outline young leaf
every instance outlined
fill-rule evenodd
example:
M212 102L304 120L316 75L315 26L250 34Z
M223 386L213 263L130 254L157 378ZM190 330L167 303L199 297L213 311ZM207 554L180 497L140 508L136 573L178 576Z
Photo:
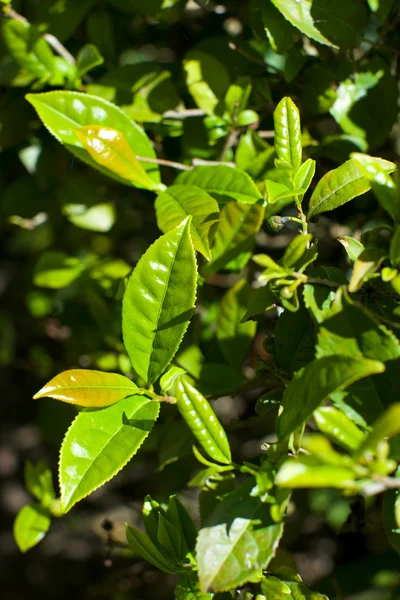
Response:
M176 568L168 558L164 556L152 542L147 534L130 526L127 523L126 528L126 533L128 544L133 551L162 571L171 574L176 573Z
M103 64L104 60L96 46L93 44L87 44L82 47L77 56L76 65L80 77L95 67L99 65Z
M43 253L40 257L35 267L33 279L34 284L39 287L45 287L53 289L60 289L69 286L73 281L79 277L84 269L84 265L78 258L70 256L63 252L48 251Z
M33 399L49 397L80 406L95 408L99 408L114 404L127 396L131 396L140 392L135 384L130 380L122 375L92 370L78 369L73 369L64 372L58 375L51 380L38 392L34 395Z
M348 287L350 293L357 292L369 278L372 275L377 271L387 255L385 251L379 248L367 248L361 252L354 264L352 275Z
M126 398L104 409L83 411L77 416L68 430L61 446L59 472L62 508L66 513L75 504L116 475L134 455L149 434L159 414L159 404L144 397L136 396Z
M352 237L348 236L343 236L338 238L338 240L342 245L345 249L351 261L356 261L362 252L365 248L363 244L358 240Z
M355 358L348 356L338 356L332 355L313 361L295 375L294 379L290 382L285 391L282 404L283 411L278 418L277 429L279 439L286 437L311 416L312 412L332 394L342 390L361 378L378 373L382 373L385 369L384 364L378 361L361 358Z
M122 132L134 155L150 158L157 158L148 138L141 128L124 112L117 106L99 97L79 92L65 91L54 91L38 94L29 94L25 97L34 107L47 129L78 158L109 176L110 172L93 160L88 151L83 148L81 143L77 136L76 131L80 126L99 126L112 128ZM144 162L142 166L156 184L160 184L160 175L158 165ZM119 182L126 183L126 181L114 175Z
M212 600L214 595L207 593L203 593L200 591L198 579L195 573L191 573L189 574L184 574L181 578L174 591L175 596L177 600Z
M309 208L307 218L310 219L323 212L332 210L348 202L354 198L368 191L372 186L357 166L354 161L348 160L339 167L326 173L318 183L310 199Z
M48 81L54 73L55 67L54 55L48 43L42 36L39 30L34 26L16 19L6 19L3 24L3 35L5 43L11 55L17 64L26 69L33 74L43 82Z
M314 20L311 13L312 3L310 0L271 0L272 4L277 8L290 23L304 34L319 43L333 47L337 47L320 32L314 24Z
M206 192L199 187L187 185L177 185L169 187L167 191L160 194L156 200L155 205L158 227L165 233L180 224L188 215L192 216L190 231L193 243L195 249L203 254L207 260L211 260L211 246L219 220L219 207L217 202Z
M52 473L44 461L40 461L34 465L31 462L27 461L25 465L25 484L30 493L40 501L41 505L47 507L51 505L55 498L55 493L53 485Z
M196 292L196 261L190 235L190 219L186 218L181 224L158 239L142 256L136 266L128 282L123 300L122 319L122 327L125 346L133 367L138 374L150 385L163 373L177 351L189 323L194 307Z
M258 204L250 206L241 204L234 202L228 202L221 210L219 223L211 250L212 256L212 260L202 268L202 273L205 275L219 271L242 253L246 253L253 248L256 234L259 230L262 224L264 215L264 208Z
M312 234L300 234L291 240L291 241L285 251L284 255L282 259L282 266L286 268L294 267L296 264L302 257L306 251L312 238Z
M320 431L326 435L330 439L342 447L347 450L356 450L366 436L345 413L332 406L323 406L314 411L313 417Z
M197 528L192 518L184 506L175 495L170 497L168 507L166 511L166 517L170 523L172 523L180 533L184 556L194 551L197 535Z
M75 131L77 137L94 161L104 169L109 171L121 179L131 183L137 187L153 190L159 188L159 184L155 183L147 173L135 155L123 134L118 130L100 126L88 126L86 127L79 127Z
M362 443L357 450L357 457L368 451L375 452L378 445L382 440L396 436L400 433L400 403L397 402L391 405L377 420L373 425L371 432L365 437Z
M39 543L45 536L50 527L51 521L51 516L48 509L37 503L26 505L20 510L14 522L13 531L15 540L21 552L25 552Z
M246 312L242 318L240 323L244 323L255 316L263 313L276 306L278 299L276 295L267 286L262 287L250 290L248 300Z
M186 76L186 84L192 96L198 107L203 109L209 115L213 115L216 110L222 103L231 80L229 73L225 66L217 57L212 54L195 48L188 53L183 62L183 66Z
M301 164L302 156L300 117L298 109L290 97L285 97L280 102L274 112L274 124L275 136L274 138L275 148L278 159L285 163L296 172L299 168Z
M183 185L191 185L199 187L211 194L215 194L231 198L241 203L249 204L253 204L262 198L260 193L255 184L249 175L239 169L223 165L215 166L199 166L190 171L183 172L176 180L176 183Z
M400 217L400 209L399 192L395 183L389 174L396 170L395 163L377 157L373 157L366 154L356 153L352 153L351 158L357 165L363 174L371 183L372 190L383 208L392 216L394 220L399 221Z
M261 578L262 570L266 568L276 551L277 546L283 532L283 524L275 522L271 517L269 504L263 504L259 498L251 495L256 482L250 477L235 491L224 497L214 510L199 533L196 550L200 585L202 591L212 590L216 592L229 590L239 587L248 581L256 581Z
M315 174L316 166L316 161L310 158L309 158L300 166L294 177L293 182L294 189L303 189L306 191L309 187Z
M214 460L224 464L231 464L231 455L229 443L224 430L209 403L183 376L177 381L176 388L176 395L177 405L180 412L186 423L207 454Z
M184 560L186 553L182 553L181 535L177 528L160 513L158 520L157 538L158 542L162 547L166 556L172 557L174 563L178 563Z
M226 360L234 367L239 367L247 353L256 332L256 323L252 321L241 323L241 320L245 313L249 298L250 288L245 279L242 279L233 286L225 295L222 299L219 305L216 323L216 332L218 341L222 352Z
M320 463L309 456L305 456L284 462L276 476L276 484L282 487L297 488L329 487L346 488L353 484L355 476L354 472L349 468L336 465L326 464Z

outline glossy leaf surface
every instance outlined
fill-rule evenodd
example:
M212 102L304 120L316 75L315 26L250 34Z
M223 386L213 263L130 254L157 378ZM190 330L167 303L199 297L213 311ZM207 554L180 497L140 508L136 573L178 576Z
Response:
M207 260L211 260L211 246L219 220L219 207L217 202L205 191L195 186L187 185L170 186L167 191L160 194L156 199L155 206L158 226L164 233L172 229L181 223L188 215L192 216L190 228L191 236L195 249L203 254Z
M194 251L190 236L190 222L187 218L183 223L158 239L142 256L135 268L128 282L123 301L122 327L125 346L135 371L150 385L159 377L171 361L177 350L189 323L194 307L196 292L196 281L197 275Z
M262 503L258 497L251 496L251 492L255 484L254 480L250 478L241 485L239 489L227 495L216 507L200 531L197 543L196 554L198 565L201 590L225 591L238 587L249 581L256 581L260 579L262 571L268 564L275 553L278 542L283 532L283 525L272 520L270 513L270 505Z
M92 370L80 369L73 369L64 372L58 375L48 382L40 391L35 394L34 399L49 397L80 406L92 408L99 408L114 404L126 397L140 392L135 384L130 380L122 375Z
M158 186L145 171L142 165L138 160L124 136L120 131L106 127L100 126L89 126L77 128L75 132L79 140L95 162L103 168L110 171L122 179L132 183L133 185L147 189L157 189Z
M368 191L371 186L369 182L357 166L354 161L349 160L341 166L325 174L318 183L310 199L308 214L308 220L323 212L332 210L348 202L354 198Z
M327 356L312 362L296 374L285 390L282 404L283 410L278 419L277 428L279 439L287 436L297 427L311 416L312 412L333 393L344 389L359 379L384 371L384 364L378 361L344 356Z
M50 132L76 156L91 166L108 175L110 173L93 160L88 151L84 149L76 133L76 128L88 126L98 126L116 129L124 135L133 153L139 156L155 158L155 153L146 135L139 126L118 107L111 103L98 97L77 92L63 91L56 91L39 94L28 94L26 98L33 105L44 124ZM160 182L159 170L157 165L149 163L143 163L143 167L156 184Z
M285 97L280 102L274 112L274 124L275 136L274 140L276 153L278 158L296 171L298 170L301 164L302 156L301 131L300 124L300 117L298 109L291 98Z
M176 183L187 185L191 185L199 187L211 194L215 194L228 197L245 204L253 204L260 200L262 196L251 178L247 173L236 168L222 165L216 166L199 166L190 171L186 171L177 178Z
M273 4L293 26L312 39L322 44L330 46L336 46L332 42L327 39L317 28L311 13L312 3L310 0L271 0Z
M146 533L127 525L126 528L127 541L131 549L157 568L167 573L172 574L176 572L176 569L172 562L161 553Z
M141 396L128 397L113 405L100 410L86 410L79 413L66 433L61 449L59 471L61 494L61 501L64 512L68 511L75 503L84 498L119 472L137 451L150 432L158 416L159 410L159 404Z
M230 464L231 460L231 455L229 443L224 430L209 403L183 376L177 381L176 388L176 396L178 408L187 425L210 458L224 464Z

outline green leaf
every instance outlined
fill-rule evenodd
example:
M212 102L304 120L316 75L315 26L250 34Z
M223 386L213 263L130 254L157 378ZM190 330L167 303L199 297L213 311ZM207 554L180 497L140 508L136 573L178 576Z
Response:
M182 556L181 539L180 534L176 527L165 518L160 512L158 520L157 538L158 542L162 547L166 556L171 557L173 561L178 563L185 558L185 552Z
M105 170L110 172L126 182L130 182L137 187L153 190L159 189L160 185L155 183L146 172L129 145L123 134L118 130L100 126L89 126L87 127L80 127L75 130L76 135L93 160Z
M286 249L283 257L281 262L283 267L287 268L294 267L296 264L302 257L308 248L310 242L312 238L311 234L300 234L293 238Z
M390 258L391 264L395 267L400 267L400 226L397 226L394 231L390 246Z
M335 465L320 463L311 456L302 456L295 459L286 461L281 467L276 476L276 484L282 487L297 488L331 487L344 488L351 487L354 481L355 476L352 469Z
M201 590L225 591L239 587L249 581L258 581L262 575L262 570L266 568L275 553L277 545L283 532L283 524L272 520L270 512L270 505L261 503L260 498L251 495L256 482L250 477L235 491L227 495L216 507L199 533L196 551L200 584Z
M255 236L262 224L264 215L264 208L258 204L253 206L245 205L234 202L229 202L223 206L220 215L220 219L211 251L212 255L212 260L201 270L205 274L214 273L222 269L231 261L237 257L242 253L247 252L253 248L255 241Z
M248 351L256 332L256 323L252 321L241 323L241 319L245 314L251 288L243 278L235 284L224 296L219 305L216 323L216 332L219 345L224 356L228 363L235 367L240 367Z
M289 97L284 97L280 102L276 108L273 115L274 119L274 126L275 136L274 138L275 148L278 159L285 163L296 172L300 168L302 157L301 130L300 123L300 115L297 107Z
M320 32L332 42L342 49L348 49L358 46L362 40L364 30L367 24L368 16L368 12L363 2L333 2L330 0L313 0L311 10L312 16Z
M373 157L365 154L357 153L352 153L351 157L365 177L370 181L372 189L380 204L396 221L400 221L400 194L395 183L390 175L396 168L395 164L389 161L377 157Z
M168 507L166 511L166 517L175 527L180 532L184 558L187 554L194 552L197 535L197 528L192 518L184 506L175 495L170 497Z
M34 399L49 397L80 406L95 408L99 408L114 404L124 398L141 392L133 382L122 375L111 373L105 373L100 371L80 369L73 369L64 372L58 375L51 380L38 392L34 395Z
M261 1L256 4L255 8L259 8L261 11L261 15L263 26L269 42L274 52L281 54L285 53L294 44L294 38L293 34L295 31L291 25L272 3Z
M351 261L356 261L362 252L365 248L363 244L358 240L352 237L348 236L341 236L338 240L342 245L345 249Z
M169 187L167 191L160 194L156 199L155 206L158 226L165 233L180 224L188 215L192 216L190 231L193 244L196 250L200 252L209 260L211 259L211 252L210 247L212 243L219 220L219 207L217 202L206 192L199 187L187 185L177 185Z
M263 416L267 415L270 411L279 406L283 396L283 389L279 388L277 389L271 390L262 395L257 401L255 407L255 411L258 415Z
M78 54L76 62L76 67L77 67L79 76L81 76L97 66L103 64L104 60L99 51L97 47L93 44L87 44L82 47Z
M221 62L213 55L197 49L192 49L186 56L183 62L183 66L186 76L186 83L190 93L198 107L204 110L209 115L213 115L215 111L222 110L224 98L230 84L230 77L228 72L223 63Z
M275 328L275 346L276 356L279 366L288 373L292 373L303 367L314 359L315 334L314 327L309 311L302 306L296 314L288 311L284 311L279 318Z
M9 52L17 64L26 69L40 79L41 82L46 82L53 76L55 69L54 55L50 47L37 28L27 23L14 19L6 19L3 24L3 37Z
M252 88L251 78L248 76L240 76L229 87L225 97L225 108L228 112L231 118L235 115L246 109Z
M400 494L399 490L394 489L386 491L383 497L383 523L386 534L391 544L396 551L400 554L400 530L399 525L400 503ZM396 471L396 478L400 474Z
M34 284L39 287L45 287L53 289L60 289L69 286L76 279L80 276L84 269L84 266L79 259L68 255L63 252L50 251L43 253L40 257L38 262L35 267L33 279Z
M249 293L246 313L244 315L241 320L241 323L244 323L255 316L263 313L276 306L278 299L276 295L270 290L268 286L264 286L256 289L251 289Z
M192 574L186 574L182 576L180 580L175 589L174 593L177 600L212 600L212 595L208 593L203 593L200 591L198 579L194 573Z
M215 194L228 197L242 203L253 204L262 198L260 193L255 184L249 175L239 169L225 165L218 165L216 166L200 166L196 167L192 170L183 172L176 180L176 183L200 187L212 195Z
M386 256L386 252L379 248L367 248L361 252L354 264L352 274L348 288L350 293L357 292L364 284L379 268Z
M294 176L293 183L294 189L303 189L307 191L310 185L315 174L316 166L316 161L310 158L301 165L297 171Z
M176 573L176 568L158 549L152 542L147 534L132 527L127 524L126 527L126 533L128 544L133 551L162 571L171 574Z
M209 403L184 377L180 377L177 382L176 387L176 398L179 411L194 435L205 451L212 459L224 464L231 464L231 455L229 443L224 430Z
M88 410L80 412L68 430L61 446L59 471L61 495L61 501L64 512L68 511L72 506L109 480L121 470L137 451L150 432L159 414L159 404L144 397L136 396L125 398L119 402L101 410Z
M27 461L25 465L25 484L29 492L39 500L42 506L49 507L56 497L53 485L52 473L44 461L40 461L34 465L31 462Z
M190 237L190 219L188 218L177 227L159 238L141 257L130 278L124 294L122 316L122 327L125 346L133 367L138 374L150 385L161 375L171 361L181 342L193 312L196 294L196 264L193 246Z
M286 437L310 417L314 410L334 393L342 390L361 378L378 373L382 373L385 368L383 362L347 356L338 356L332 355L313 361L295 375L294 379L290 382L285 391L282 404L283 411L278 418L277 429L279 439Z
M138 156L150 158L157 158L148 138L141 128L118 107L111 103L98 97L83 93L67 91L56 91L39 94L29 94L25 97L34 107L47 129L78 158L109 176L110 172L97 163L83 147L75 132L79 127L98 126L115 129L123 134L133 153ZM157 185L161 182L158 165L143 162L143 168ZM126 181L115 176L116 180L126 184Z
M14 538L21 552L25 552L39 543L45 536L51 525L51 516L49 510L37 503L26 505L20 510L14 522L13 529Z
M316 41L322 44L334 47L337 47L330 41L318 30L314 24L314 20L311 12L312 8L312 4L311 0L271 0L272 4L276 7L291 24L307 36Z
M379 360L383 362L394 360L400 357L400 343L394 334L381 324L359 304L352 301L347 295L343 294L342 297L338 296L335 301L335 314L324 320L318 335L318 343L316 348L317 358L337 354L355 357L364 357L374 360Z
M345 413L332 406L323 406L314 411L313 417L320 431L326 435L330 439L345 449L352 451L358 448L365 437L365 435Z
M364 176L353 160L348 160L344 164L337 168L326 173L318 183L311 197L309 207L307 218L310 219L323 212L332 210L348 202L354 198L368 191L371 187L370 183Z
M360 456L364 453L370 451L375 452L377 447L382 440L396 436L400 433L400 403L396 403L391 405L375 422L370 433L365 438L357 450L357 456Z

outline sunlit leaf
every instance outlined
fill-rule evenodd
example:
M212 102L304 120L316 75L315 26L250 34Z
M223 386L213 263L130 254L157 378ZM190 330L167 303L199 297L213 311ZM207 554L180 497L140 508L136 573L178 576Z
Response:
M49 397L80 406L95 408L100 408L113 404L126 397L141 392L133 382L122 375L111 373L105 373L100 371L81 369L74 369L63 372L55 377L44 386L40 391L35 394L34 399Z
M195 255L190 236L190 219L186 218L181 224L158 239L141 257L130 278L124 295L123 304L122 327L125 346L134 369L149 385L159 377L169 364L176 352L187 328L193 312L196 294L196 282L197 276Z
M24 506L19 512L15 520L13 529L14 537L19 548L23 552L25 552L39 543L45 536L50 527L51 521L50 511L37 503Z
M62 507L65 513L75 504L116 475L136 453L143 442L149 434L158 416L159 410L159 404L142 396L127 397L119 402L101 410L85 410L79 413L68 430L62 444L60 454L59 473Z

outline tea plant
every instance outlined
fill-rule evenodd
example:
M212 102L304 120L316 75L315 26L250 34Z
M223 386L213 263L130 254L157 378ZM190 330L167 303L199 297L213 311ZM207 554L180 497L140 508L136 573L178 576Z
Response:
M165 464L178 461L185 445L191 446L200 469L188 485L199 488L199 527L175 493L166 504L146 495L143 506L144 532L127 523L126 540L133 553L166 573L180 576L174 594L180 600L236 597L316 599L325 597L309 589L279 551L293 492L299 488L336 488L346 500L384 495L384 527L393 547L399 549L400 523L398 493L400 414L399 392L400 194L396 162L366 152L382 146L397 115L392 105L379 116L382 122L362 126L351 110L366 98L365 111L375 88L392 86L393 76L381 57L370 58L370 48L364 40L360 57L350 54L360 43L367 22L390 32L389 10L393 3L329 2L257 0L250 4L255 31L263 28L264 41L254 37L240 53L245 65L234 81L217 53L200 44L187 52L183 64L187 89L196 107L184 108L168 71L137 69L138 64L113 68L95 83L86 73L107 60L93 44L83 47L74 61L54 54L48 38L9 7L4 8L3 38L19 77L34 89L25 98L50 134L75 157L122 187L144 190L146 214L152 198L160 235L141 254L133 268L117 257L75 256L46 248L36 262L33 281L40 288L71 290L71 297L82 292L98 327L120 359L113 369L69 368L49 380L33 398L48 397L74 405L78 411L61 444L59 464L60 499L54 491L51 473L44 463L26 466L26 486L37 501L21 509L13 530L20 549L26 551L42 539L52 523L117 474L138 452L160 417L165 438ZM214 400L224 395L250 393L254 399L253 417L242 425L250 441L254 422L272 433L251 462L242 458L231 427L222 425ZM325 260L319 220L367 193L377 215L360 234L336 236L337 265ZM64 214L75 226L107 233L116 219L108 199L79 208L73 193L81 187L96 195L84 179L71 172L72 184L63 183ZM344 133L318 143L301 123L295 92L283 95L281 78L292 85L308 60L299 106L314 105L313 114L330 113ZM168 142L183 135L186 148L179 162L168 155ZM117 101L128 71L133 71L132 104ZM332 144L326 154L345 158L335 168L323 168L324 153L314 150ZM273 114L273 145L266 142L259 124ZM266 232L277 240L280 253L259 251ZM192 118L203 127L203 137L194 135L192 145L186 122ZM332 59L328 66L312 60L311 46ZM91 13L89 30L100 30L101 10ZM226 292L212 293L222 272ZM122 346L118 323L121 300ZM274 81L272 94L264 69ZM63 89L40 92L44 85ZM284 68L277 66L279 56L285 56ZM348 61L340 62L343 51L348 51ZM389 92L383 101L393 104ZM333 10L330 20L321 18Z

